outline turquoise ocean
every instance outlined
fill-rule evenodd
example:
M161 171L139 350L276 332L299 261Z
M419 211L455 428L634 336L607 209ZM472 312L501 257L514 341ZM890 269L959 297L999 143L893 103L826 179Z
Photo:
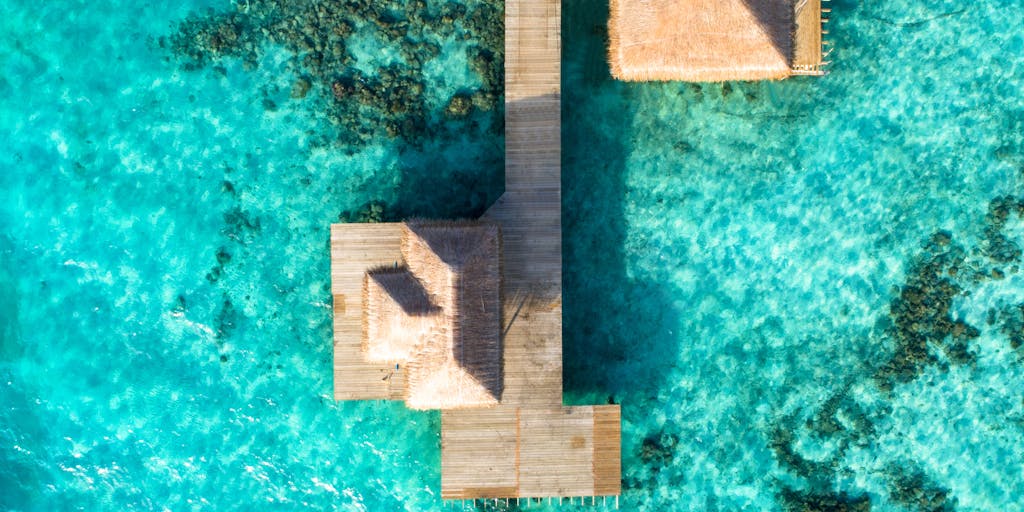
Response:
M501 2L318 0L51 1L0 1L0 380L0 510L422 510L496 508L493 504L441 503L438 416L390 403L335 403L331 397L331 328L327 241L330 222L476 216L502 193ZM914 511L1021 511L1024 504L1024 2L831 1L831 75L766 83L614 83L604 60L607 4L599 0L566 0L563 4L563 98L564 376L567 402L623 404L623 510ZM529 503L531 509L590 509L577 504Z

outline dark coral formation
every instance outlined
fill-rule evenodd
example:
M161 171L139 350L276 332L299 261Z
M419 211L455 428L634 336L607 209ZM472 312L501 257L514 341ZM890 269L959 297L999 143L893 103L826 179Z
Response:
M937 362L929 347L943 350L950 362L957 364L970 363L974 357L968 350L968 341L979 336L980 332L960 319L954 319L950 310L953 298L963 291L956 277L964 265L965 255L963 248L953 242L951 233L941 231L934 234L923 247L898 295L890 304L890 315L893 325L891 333L896 344L895 354L875 374L877 384L883 389L891 389L894 384L912 380L927 366Z
M1002 231L1012 212L1016 213L1019 218L1024 212L1024 203L1021 199L1010 196L1003 196L992 200L989 206L989 210L986 216L984 251L993 261L1000 263L1010 263L1019 261L1022 253L1021 249L1017 243L1009 239Z
M219 347L223 343L219 340L229 337L238 325L243 316L235 307L227 294L225 292L222 296L222 303L217 313L215 324L215 338Z
M216 283L223 274L225 266L231 261L231 256L227 249L223 246L217 249L216 256L217 263L206 275L206 279L211 283Z
M840 438L840 452L844 452L850 444L865 446L869 444L875 435L874 422L857 402L848 396L848 391L844 389L829 398L813 418L808 419L806 427L813 433L824 438Z
M651 464L656 473L663 466L671 463L675 450L675 448L679 441L678 435L670 432L662 431L645 438L641 445L640 458L647 464Z
M956 509L956 499L950 496L948 490L941 488L933 482L920 470L914 467L909 468L901 466L892 470L889 485L890 497L895 501L913 510L924 512L949 512Z
M835 475L835 471L838 461L838 454L827 461L815 461L806 458L798 452L794 446L794 437L793 430L786 425L792 423L792 418L787 418L774 428L770 435L770 446L780 466L793 473L807 480L813 489L824 489L829 487Z
M354 223L375 223L393 221L398 219L389 216L386 203L379 201L370 201L362 206L354 212L350 211L345 211L340 214L338 218L339 222Z
M985 220L981 243L967 249L955 243L952 232L935 232L925 243L913 263L905 281L890 304L890 334L895 342L895 351L888 361L874 371L873 380L883 392L891 389L895 384L912 380L930 365L971 364L975 358L969 342L980 335L980 330L953 316L951 308L955 297L968 294L983 281L1003 279L1020 271L1021 247L1005 231L1013 215L1024 218L1024 198L1002 196L991 200ZM835 452L825 461L810 460L799 453L795 441L797 424L792 417L783 418L770 434L770 445L780 466L806 482L806 492L786 487L778 495L786 511L838 510L870 510L870 500L865 496L834 495L838 463L852 446L869 446L876 437L875 425L880 416L892 414L891 406L882 405L869 412L851 396L848 385L832 395L802 424L812 436L835 443ZM890 499L911 510L944 511L955 509L956 499L911 464L902 464L887 471ZM985 321L1006 335L1012 349L1024 352L1024 302L990 310Z
M844 492L836 493L824 493L804 492L785 488L780 494L781 502L786 512L868 512L872 509L869 497L865 495L851 496Z
M1000 196L991 201L985 218L984 237L979 251L996 267L977 261L968 261L965 250L953 242L951 233L939 231L925 245L900 291L890 305L890 316L894 326L892 334L896 342L896 350L892 358L877 371L876 381L882 389L890 389L895 383L911 381L925 366L938 362L928 348L940 349L951 364L969 364L975 360L968 343L980 335L980 331L962 320L953 318L950 311L953 298L963 292L965 285L974 284L980 280L1005 278L1005 271L998 266L1018 264L1023 252L1017 243L1005 235L1005 227L1012 214L1024 217L1024 199L1011 196ZM1012 344L1020 345L1024 338L1015 334L1015 328L1010 314L1004 331L1010 336Z
M323 103L311 106L314 112L323 112L338 128L338 140L344 144L357 144L385 136L416 144L447 130L443 113L465 118L473 110L486 112L484 127L500 131L502 120L503 54L503 14L500 3L486 0L455 2L440 0L380 1L376 0L310 0L287 2L248 0L237 3L237 11L190 16L178 26L178 32L161 43L183 58L186 69L201 68L227 56L240 58L247 67L256 67L265 44L281 45L296 54L298 71L290 91L290 98L305 98L312 89L319 89ZM448 39L461 40L465 45L468 66L478 75L481 84L478 89L458 92L441 112L433 112L425 100L424 66L442 53L436 42ZM400 59L383 59L381 63L359 61L350 47L355 37L372 37L376 43L395 50ZM272 101L264 105L271 111L278 106Z
M1024 345L1024 302L1008 308L1001 312L1002 321L1000 329L1003 333L1007 335L1011 348L1015 350L1020 350Z
M223 219L225 226L220 232L230 240L244 245L250 241L253 236L261 230L261 222L258 216L254 216L247 211L235 206L223 213ZM218 263L221 259L221 256L217 255Z

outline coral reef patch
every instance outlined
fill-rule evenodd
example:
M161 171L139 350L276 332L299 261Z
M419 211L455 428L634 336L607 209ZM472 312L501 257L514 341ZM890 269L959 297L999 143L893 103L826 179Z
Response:
M938 362L933 349L941 349L950 362L958 364L970 363L973 359L966 343L979 335L979 330L960 319L953 318L950 310L953 298L964 291L957 278L966 256L963 248L954 243L950 233L939 230L924 245L899 292L890 304L890 313L895 351L891 359L881 366L875 375L877 384L883 389L891 389L894 383L911 381L926 366Z
M466 119L473 111L484 113L476 121L496 134L502 132L503 44L503 13L500 3L481 1L458 2L432 1L311 0L296 2L249 0L237 3L234 11L193 14L179 24L177 33L159 42L181 58L185 70L205 68L228 56L240 59L247 68L256 68L267 45L280 45L295 54L295 75L288 96L299 101L315 91L319 100L310 104L311 112L322 113L337 129L337 141L349 145L371 142L381 137L396 138L418 146L431 139L450 135L447 122L454 118ZM465 65L479 78L477 87L454 92L436 108L430 104L427 77L425 67L442 54L441 44L458 40L465 49ZM372 62L360 61L358 47L364 39L371 39L378 52ZM264 102L268 110L275 110L277 105Z

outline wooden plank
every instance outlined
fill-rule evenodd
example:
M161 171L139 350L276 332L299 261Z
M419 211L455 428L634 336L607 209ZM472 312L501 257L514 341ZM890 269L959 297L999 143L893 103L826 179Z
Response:
M593 461L593 407L563 407L552 409L524 409L521 414L520 461L520 491L523 496L545 497L550 496L594 496Z
M819 74L822 63L822 25L821 0L800 0L795 7L796 30L795 34L793 68L801 74Z
M442 498L447 499L496 498L518 496L519 409L514 407L499 407L488 409L471 409L442 411L441 448Z
M469 409L442 412L442 496L447 499L616 495L620 492L620 406L542 407L521 408L502 405L492 409Z
M367 269L377 266L397 263L402 260L400 249L401 224L395 223L378 223L374 224L336 224L331 226L331 281L333 301L334 349L334 396L336 400L401 399L405 378L403 370L392 365L367 363L362 355L361 346L363 328L362 305L363 275Z
M559 0L507 0L505 8L506 193L483 216L502 226L503 280L504 376L503 406L560 407L562 402L561 222L560 129L561 4Z
M594 422L593 426L594 452L593 465L594 495L604 496L621 494L621 413L619 405L594 406L593 417Z

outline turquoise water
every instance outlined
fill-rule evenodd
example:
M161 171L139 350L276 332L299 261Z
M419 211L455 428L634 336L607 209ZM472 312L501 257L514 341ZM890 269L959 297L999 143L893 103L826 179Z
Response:
M331 393L327 226L338 219L476 215L501 193L500 54L499 2L393 2L298 2L276 10L270 2L198 1L146 5L112 2L13 2L0 7L0 138L8 142L0 162L0 510L264 509L439 510L439 417L384 403L333 403ZM609 81L603 58L605 2L564 1L563 154L566 388L568 401L623 403L623 510L1024 510L1024 274L1020 269L1024 183L1024 6L1017 2L832 2L831 38L837 48L829 77L754 84L620 84Z

